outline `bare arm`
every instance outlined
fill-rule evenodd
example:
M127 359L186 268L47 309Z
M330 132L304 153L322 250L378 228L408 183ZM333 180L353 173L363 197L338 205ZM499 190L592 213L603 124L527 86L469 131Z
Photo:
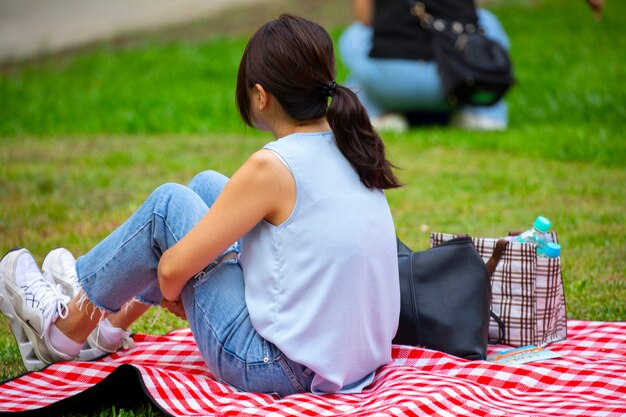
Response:
M158 282L165 300L176 301L188 280L207 266L225 250L262 220L274 218L277 214L289 209L287 194L288 184L285 184L284 167L280 161L268 151L259 151L251 156L232 177L209 211L191 231L162 255L158 268Z
M355 19L359 22L365 25L369 26L372 24L374 9L374 0L353 0L353 11Z

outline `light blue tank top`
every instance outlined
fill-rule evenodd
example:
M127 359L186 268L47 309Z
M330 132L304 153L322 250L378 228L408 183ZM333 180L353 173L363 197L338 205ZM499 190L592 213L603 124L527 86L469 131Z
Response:
M391 343L398 325L400 302L396 239L393 221L384 191L370 190L361 183L356 172L339 150L332 133L290 134L265 146L284 160L294 177L297 193L295 207L287 221L277 226L263 221L243 237L240 261L244 272L246 302L253 325L260 335L277 346L285 355L315 372L312 392L359 392L373 380L374 370L391 361Z

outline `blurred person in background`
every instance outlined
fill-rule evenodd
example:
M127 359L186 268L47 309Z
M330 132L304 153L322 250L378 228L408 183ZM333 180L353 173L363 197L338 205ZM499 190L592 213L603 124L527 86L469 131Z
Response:
M346 29L340 38L338 47L341 59L350 71L346 85L354 88L368 112L374 126L380 130L404 131L409 127L409 117L418 123L449 122L458 127L479 130L504 130L509 120L507 106L503 99L490 106L451 106L444 95L441 80L430 43L430 33L421 26L419 18L410 13L411 3L406 0L353 0L353 10L356 22ZM481 8L476 8L473 0L423 0L429 13L437 18L477 25L483 29L486 36L497 42L507 50L510 46L508 37L500 23L493 13Z

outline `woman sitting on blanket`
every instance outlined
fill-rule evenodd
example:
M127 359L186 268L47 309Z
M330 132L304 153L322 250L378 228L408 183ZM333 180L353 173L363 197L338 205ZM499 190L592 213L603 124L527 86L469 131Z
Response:
M242 57L237 80L236 101L243 121L277 138L255 153L229 178L211 170L197 175L187 186L172 183L159 186L127 221L76 262L68 249L54 249L44 260L42 274L27 249L12 250L1 261L2 312L11 319L11 327L17 339L26 338L42 364L92 357L93 353L114 352L128 339L128 326L151 306L160 304L187 319L204 360L214 377L242 390L277 394L359 392L373 380L375 370L391 360L391 345L399 318L399 290L395 232L390 210L383 190L399 186L379 135L375 133L365 111L352 91L336 83L333 44L327 32L319 25L296 16L284 15L260 28L251 38ZM29 349L21 349L24 358Z

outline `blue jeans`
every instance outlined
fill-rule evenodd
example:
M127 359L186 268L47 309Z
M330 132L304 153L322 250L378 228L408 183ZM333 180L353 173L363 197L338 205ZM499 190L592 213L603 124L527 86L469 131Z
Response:
M372 118L390 112L439 111L450 112L451 108L445 100L441 81L435 61L372 58L368 55L372 47L373 29L360 23L355 23L346 29L339 40L339 53L342 60L349 70L349 77L345 85L355 88L358 96ZM487 10L477 9L478 22L487 36L509 49L509 40L497 18ZM506 104L503 99L491 106L466 106L462 109L506 124L508 117Z
M128 220L85 255L77 259L77 275L82 288L95 306L110 312L115 312L135 297L148 304L159 304L163 296L157 286L157 267L161 255L185 235L208 211L228 180L225 176L213 171L207 171L198 175L186 186L178 184L165 184L156 189ZM262 338L252 325L245 302L243 273L236 258L220 262L225 254L240 251L237 241L202 272L188 282L181 295L188 321L202 356L212 374L218 379L244 391L275 393L281 396L309 391L314 374L305 367L288 359L277 347Z

